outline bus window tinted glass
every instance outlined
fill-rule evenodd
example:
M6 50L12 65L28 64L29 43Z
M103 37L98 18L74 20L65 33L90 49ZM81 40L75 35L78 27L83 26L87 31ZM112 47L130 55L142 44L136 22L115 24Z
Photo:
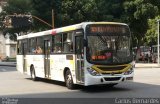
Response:
M17 52L18 54L22 54L22 42L20 41L18 41L17 48Z
M63 36L63 49L64 53L69 53L73 52L73 43L72 36L72 32L68 32L70 33L64 33Z
M35 53L36 47L36 38L31 38L33 39L29 39L29 47L30 53Z
M61 53L62 51L62 34L57 34L59 35L54 36L54 44L53 42L54 46L53 44L54 48L53 46L53 52L56 53Z
M42 54L43 52L43 37L38 37L37 39L36 52L38 54Z

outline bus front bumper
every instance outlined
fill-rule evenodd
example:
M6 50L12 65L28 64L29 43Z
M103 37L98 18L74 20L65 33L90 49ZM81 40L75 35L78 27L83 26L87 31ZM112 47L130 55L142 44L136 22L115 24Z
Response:
M128 75L119 74L118 76L118 74L114 75L109 74L109 75L94 76L93 76L89 74L85 74L88 75L84 78L86 78L85 81L85 86L94 85L109 84L119 83L122 82L133 81L133 73L132 73Z

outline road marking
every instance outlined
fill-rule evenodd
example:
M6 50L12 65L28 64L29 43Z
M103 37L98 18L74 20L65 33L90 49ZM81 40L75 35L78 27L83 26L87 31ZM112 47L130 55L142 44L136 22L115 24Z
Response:
M4 72L8 71L5 69L0 69L0 71Z

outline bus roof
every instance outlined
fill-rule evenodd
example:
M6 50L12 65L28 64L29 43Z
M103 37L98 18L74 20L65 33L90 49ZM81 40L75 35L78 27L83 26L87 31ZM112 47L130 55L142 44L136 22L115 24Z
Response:
M60 33L70 31L78 29L82 29L84 27L89 24L111 24L122 25L126 25L126 26L128 25L124 23L114 22L83 22L81 23L72 25L58 28L53 29L45 31L33 33L30 33L26 35L18 36L17 39L18 40L22 39L35 37L47 35L51 34L55 35L53 34Z

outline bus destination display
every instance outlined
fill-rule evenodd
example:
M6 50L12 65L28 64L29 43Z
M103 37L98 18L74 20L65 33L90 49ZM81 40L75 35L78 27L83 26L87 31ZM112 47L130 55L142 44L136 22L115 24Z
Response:
M97 33L109 33L113 34L111 33L118 34L124 34L128 33L128 28L125 26L123 26L119 25L121 26L113 25L89 25L87 29L87 32L92 34Z

